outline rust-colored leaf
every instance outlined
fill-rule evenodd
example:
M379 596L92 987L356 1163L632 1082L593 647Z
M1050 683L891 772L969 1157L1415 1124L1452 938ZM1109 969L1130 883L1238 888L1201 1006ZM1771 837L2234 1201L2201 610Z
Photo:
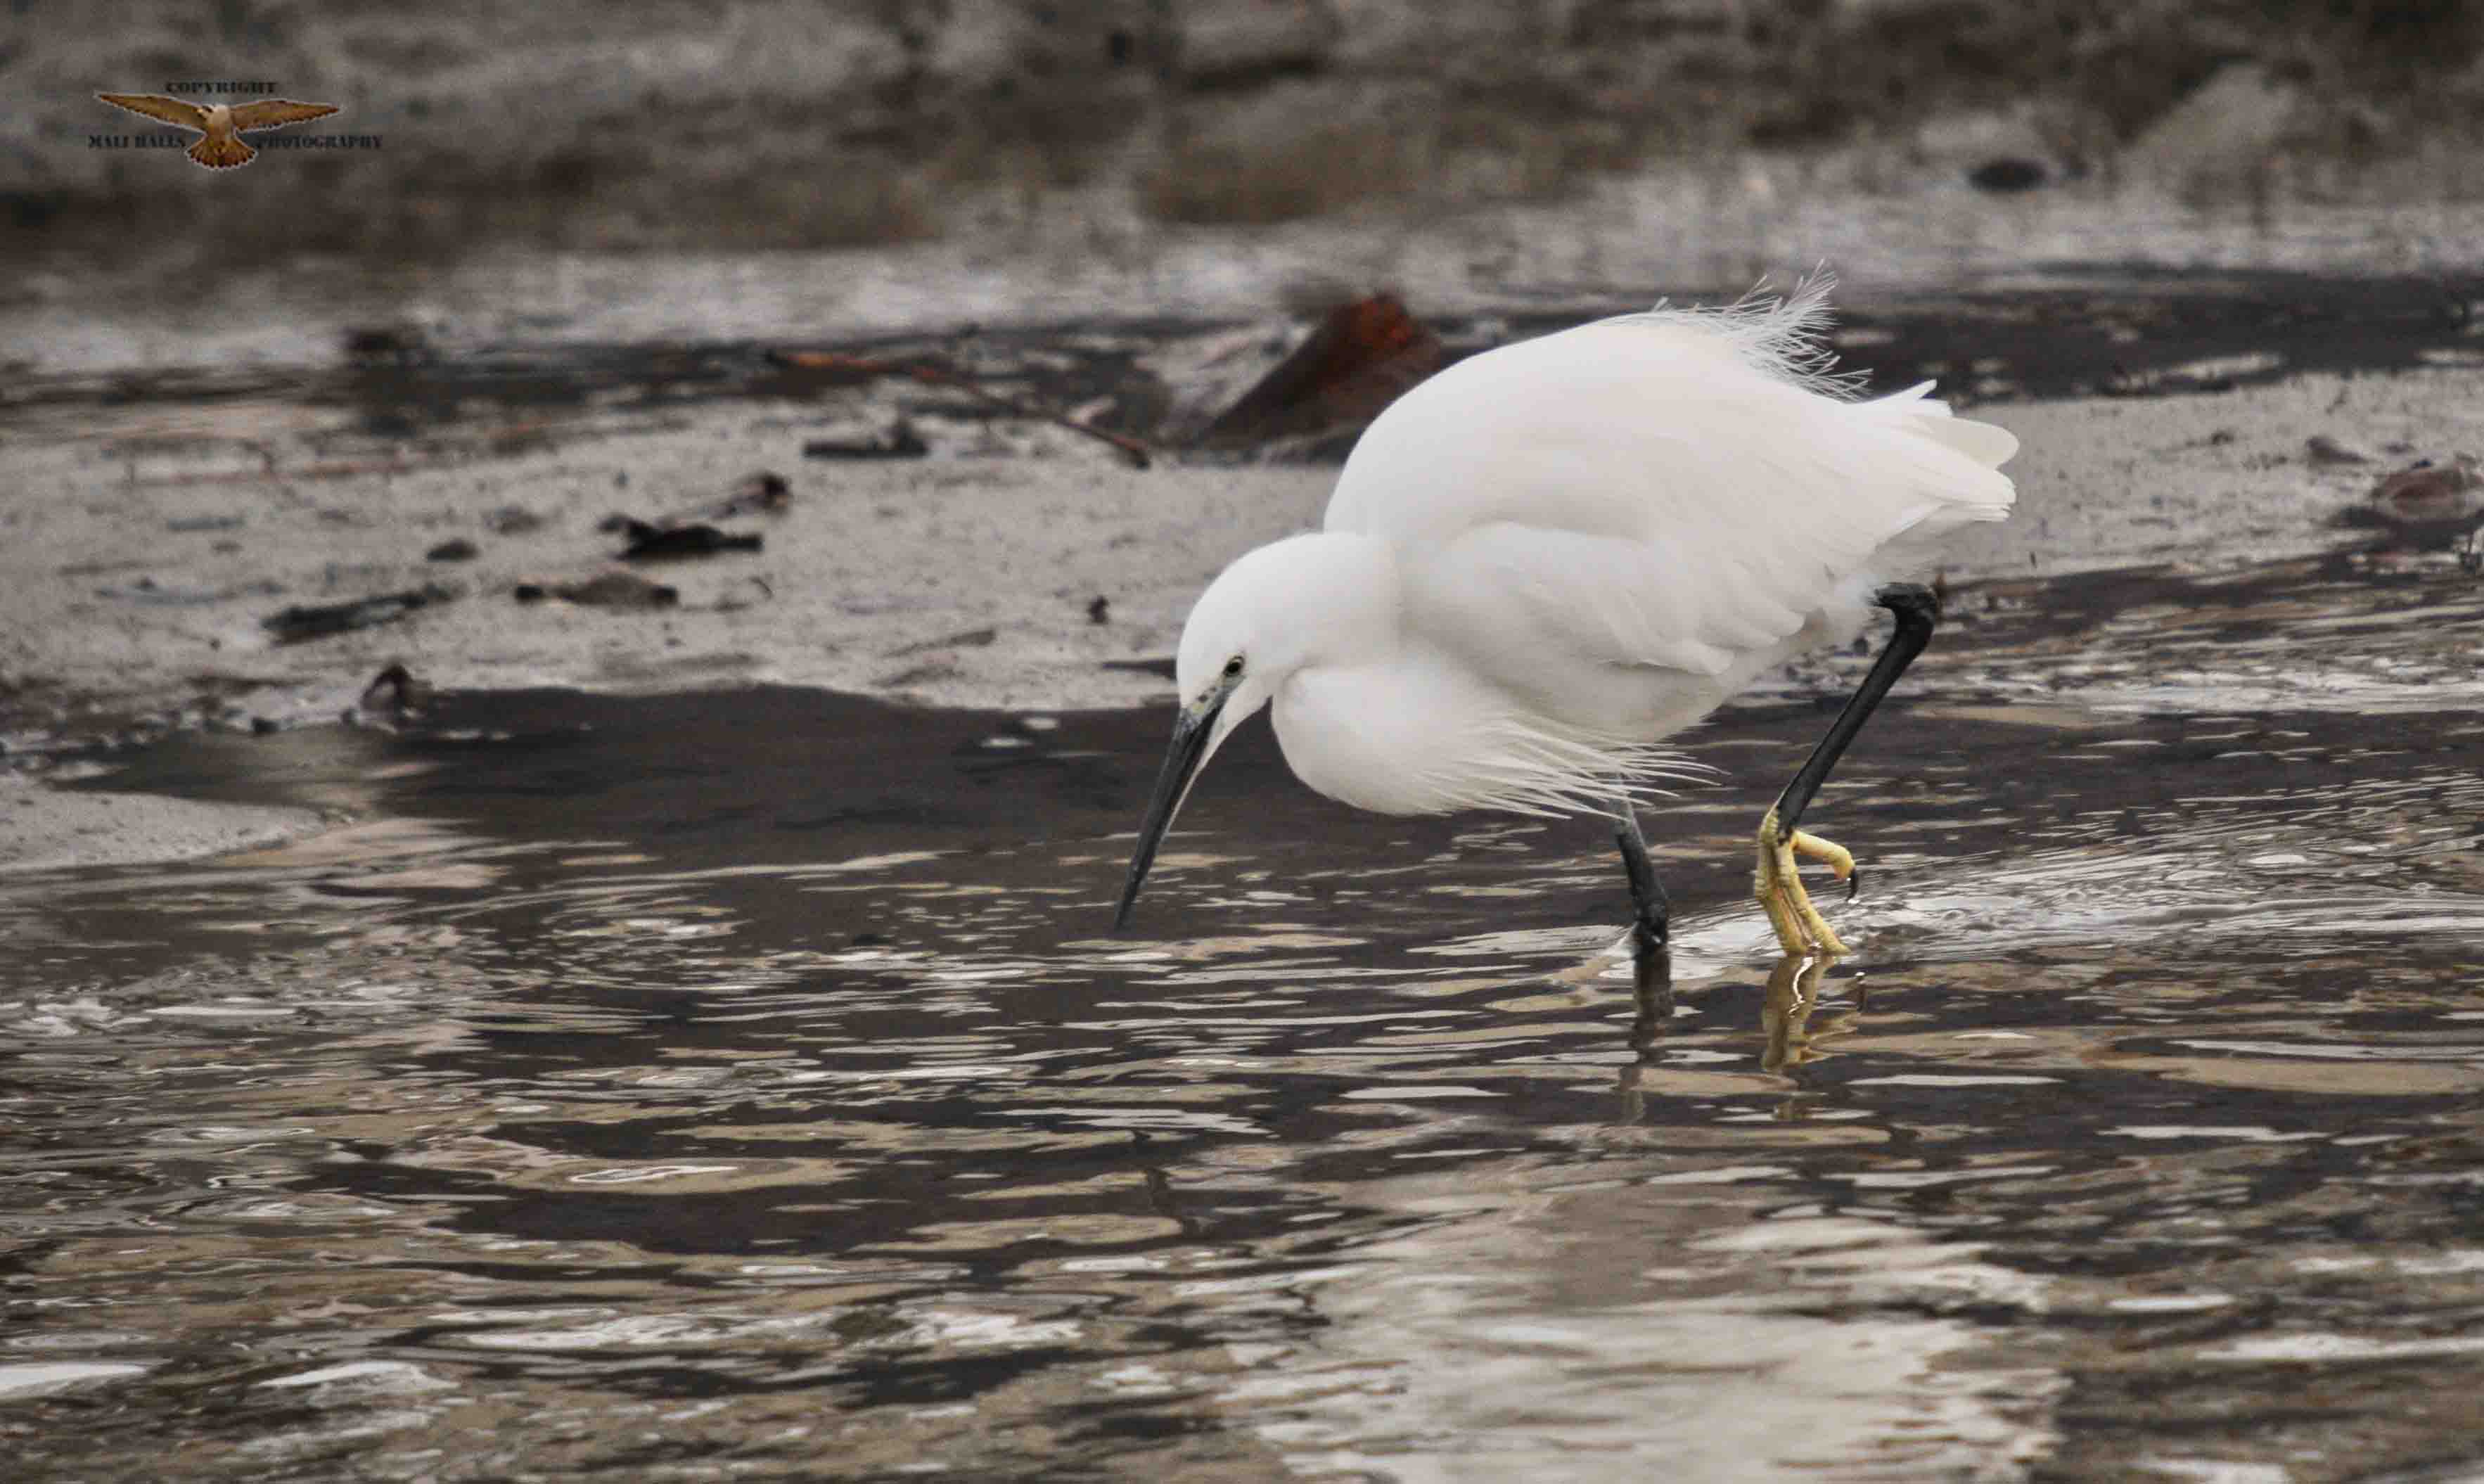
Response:
M1447 362L1443 343L1392 295L1375 294L1334 309L1296 350L1211 422L1200 435L1202 445L1243 445L1365 422Z

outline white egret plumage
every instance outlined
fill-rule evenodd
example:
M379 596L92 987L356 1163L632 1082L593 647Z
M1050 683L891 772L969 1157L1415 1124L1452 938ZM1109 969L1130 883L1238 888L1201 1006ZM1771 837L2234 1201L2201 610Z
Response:
M1846 951L1801 886L1796 855L1823 859L1845 879L1852 857L1795 826L1830 767L1930 634L1939 610L1930 589L1896 582L1958 526L2007 517L2015 490L2000 470L2018 445L2005 429L1955 418L1928 384L1870 401L1829 371L1824 276L1784 298L1625 315L1475 355L1400 397L1363 435L1342 471L1320 529L1244 553L1206 588L1187 620L1175 665L1180 707L1171 750L1134 852L1116 925L1125 922L1160 843L1200 769L1238 723L1267 704L1287 764L1314 791L1388 815L1487 809L1526 813L1610 812L1631 881L1642 955L1664 943L1666 907L1638 830L1635 802L1686 765L1659 744L1795 654L1854 635L1876 605L1896 614L1897 634L1829 733L1760 824L1754 888L1788 954Z

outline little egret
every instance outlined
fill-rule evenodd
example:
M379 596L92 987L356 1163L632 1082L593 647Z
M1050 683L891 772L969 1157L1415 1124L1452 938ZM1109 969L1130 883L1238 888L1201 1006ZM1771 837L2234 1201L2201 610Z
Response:
M1795 858L1807 855L1850 880L1851 854L1796 827L1813 796L1883 696L1930 637L1940 607L1930 587L1883 581L1922 563L1933 542L1963 524L2006 518L2015 490L1999 469L2018 447L2009 431L1954 417L1926 383L1895 395L1859 401L1850 379L1829 374L1824 276L1781 298L1623 315L1471 357L1415 388L1371 423L1345 463L1320 529L1244 553L1206 588L1186 622L1175 663L1180 710L1116 914L1123 927L1164 836L1202 767L1240 721L1267 704L1286 762L1311 789L1359 808L1401 816L1482 808L1529 814L1609 813L1630 881L1640 963L1665 947L1668 912L1635 817L1654 782L1698 771L1657 745L1798 652L1852 637L1876 606L1892 610L1897 629L1865 680L1758 826L1754 890L1788 956L1848 951L1804 891Z

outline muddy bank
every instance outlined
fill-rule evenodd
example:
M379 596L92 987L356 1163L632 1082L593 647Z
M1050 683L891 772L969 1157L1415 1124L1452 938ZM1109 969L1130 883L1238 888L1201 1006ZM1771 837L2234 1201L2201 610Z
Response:
M760 682L816 686L938 705L1054 709L1142 703L1161 694L1162 679L1132 663L1170 654L1189 601L1225 562L1248 548L1316 523L1334 470L1168 464L1138 472L1066 432L1025 425L953 430L923 459L826 463L802 457L804 443L872 423L881 406L735 401L639 417L585 415L508 435L487 423L402 460L343 412L235 397L186 409L83 409L50 437L0 448L0 469L24 494L4 516L0 666L27 696L107 697L136 709L186 708L236 725L334 718L392 661L439 688L686 688ZM2303 375L2211 395L2124 396L1998 404L1976 413L2020 435L2018 517L1962 539L1947 570L1954 580L2146 563L2232 566L2363 539L2327 523L2365 495L2383 467L2484 446L2473 370L2444 367L2377 376ZM756 470L781 472L791 490L782 513L748 515L718 527L761 538L762 548L628 569L679 600L646 608L520 599L520 589L573 590L616 568L628 537L598 526L615 513L652 517L722 501ZM265 622L288 609L437 588L443 595L387 624L289 643ZM2306 453L2308 436L2325 433L2372 463L2323 463ZM472 558L431 561L425 554L462 541Z
M984 378L981 401L953 387L800 371L762 343L470 346L453 337L355 342L326 364L165 364L104 376L69 369L24 380L0 472L22 495L0 514L0 711L13 772L199 727L241 735L337 722L391 727L427 692L557 687L634 693L775 685L1032 715L1155 702L1187 604L1233 554L1317 522L1333 467L1162 454L1140 470L1111 445L989 400L1069 410L1130 438L1165 441L1247 387L1299 329L1164 322L864 341L881 359L933 351ZM2126 277L2119 284L1861 308L1838 333L1845 359L1888 391L1926 377L2020 437L2018 517L1964 535L1943 571L1959 585L2151 564L2207 573L2373 541L2388 532L2337 527L2387 470L2484 448L2467 298L2436 284L2270 280L2183 290ZM7 829L26 859L120 858L139 846L94 833L118 816L38 821L46 793L29 790ZM1551 329L1594 311L1532 310L1439 321L1452 354ZM1855 661L1817 657L1772 686L1836 688ZM640 551L648 522L702 526ZM398 665L412 688L371 684Z
M51 789L20 775L0 781L0 872L30 872L80 867L114 866L232 854L278 845L318 831L337 818L304 809L263 805L213 804L146 793L85 793Z

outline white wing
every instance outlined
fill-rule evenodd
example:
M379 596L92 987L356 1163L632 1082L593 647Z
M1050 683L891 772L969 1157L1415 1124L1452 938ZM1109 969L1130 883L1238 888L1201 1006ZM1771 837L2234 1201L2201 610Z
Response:
M1905 563L1921 544L1963 523L2005 518L2015 493L1997 468L2017 446L2006 430L1957 419L1924 387L1871 402L1844 400L1812 338L1822 314L1816 292L1780 304L1720 311L1659 311L1608 320L1480 355L1449 368L1395 402L1365 434L1344 467L1324 526L1381 536L1399 551L1427 628L1488 671L1547 661L1544 639L1580 661L1717 675L1793 637L1825 604L1853 602L1855 583Z

